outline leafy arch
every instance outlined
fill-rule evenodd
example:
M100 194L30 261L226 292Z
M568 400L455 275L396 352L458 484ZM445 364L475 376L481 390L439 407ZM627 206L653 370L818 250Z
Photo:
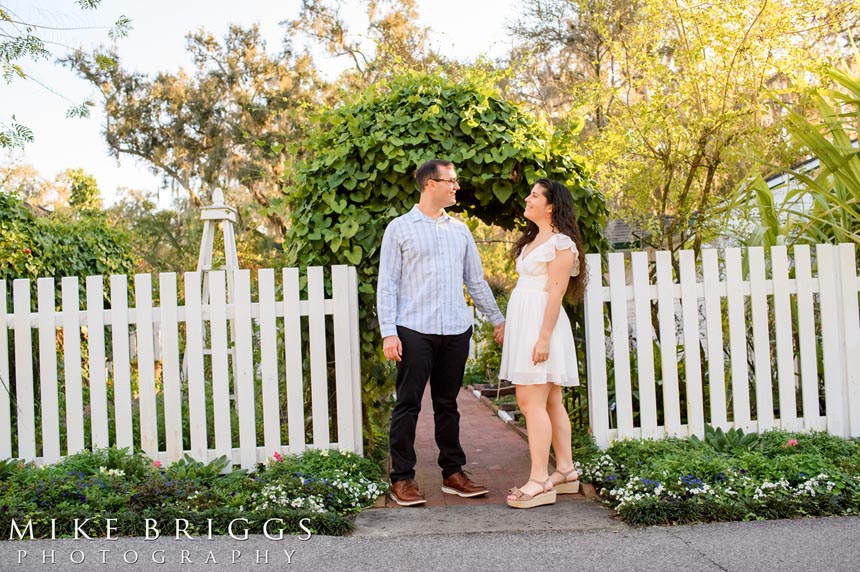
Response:
M450 209L511 230L521 221L525 196L536 178L547 177L564 181L571 191L588 251L603 251L607 245L602 230L606 212L604 196L597 191L582 165L573 159L571 137L551 131L548 124L502 96L492 79L475 72L459 82L442 76L417 73L401 75L373 87L348 102L319 114L317 125L305 141L306 158L297 168L294 187L287 190L290 215L285 241L287 264L296 266L350 264L358 267L363 358L375 363L380 346L375 310L375 292L381 240L388 221L410 209L420 196L411 175L419 164L431 158L445 158L455 163L461 183L457 206ZM370 362L364 372L377 371Z

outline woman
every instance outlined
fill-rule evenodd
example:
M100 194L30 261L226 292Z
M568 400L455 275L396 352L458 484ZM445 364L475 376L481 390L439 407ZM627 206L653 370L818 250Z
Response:
M516 385L517 402L525 416L529 439L531 466L528 482L509 491L506 504L515 508L530 508L555 502L557 494L576 493L579 489L578 475L572 461L570 420L562 399L562 386L578 386L578 369L570 321L560 305L567 292L574 301L581 300L586 278L582 238L573 211L573 204L569 190L557 181L539 179L526 199L525 218L529 221L526 231L513 248L519 279L508 303L506 328L499 377ZM550 445L555 449L556 469L550 476L548 469Z

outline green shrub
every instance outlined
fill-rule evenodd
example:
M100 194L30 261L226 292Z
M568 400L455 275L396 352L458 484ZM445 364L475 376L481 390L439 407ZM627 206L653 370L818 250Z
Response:
M311 450L299 455L273 459L252 475L243 470L232 470L225 456L205 464L188 457L160 470L144 455L117 449L102 449L75 454L53 465L41 466L11 461L0 464L0 529L9 530L11 518L22 524L31 519L35 537L45 537L51 534L50 520L55 518L58 536L74 535L74 519L91 519L85 528L92 537L105 535L107 518L116 518L117 535L136 535L145 533L145 519L152 518L171 525L177 517L190 521L189 533L207 532L207 518L213 518L213 534L226 534L230 520L247 518L249 533L260 533L265 520L275 518L284 519L284 534L302 534L301 518L311 518L309 528L316 534L344 534L352 528L347 516L373 503L385 490L377 464L352 453L324 450Z
M733 445L726 441L666 439L662 440L628 440L615 443L604 452L588 461L583 468L583 480L589 480L625 522L642 525L715 521L787 518L809 515L842 515L860 513L860 472L845 469L856 466L856 461L846 461L846 455L857 458L857 442L819 433L793 433L781 431L763 434L745 442L737 434Z

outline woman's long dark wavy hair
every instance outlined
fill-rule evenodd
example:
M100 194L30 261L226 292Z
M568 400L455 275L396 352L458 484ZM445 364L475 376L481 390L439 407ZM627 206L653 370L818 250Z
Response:
M560 182L548 179L538 179L535 184L540 186L548 204L552 205L552 223L555 232L563 233L572 239L578 251L579 273L569 281L566 297L572 302L578 303L583 299L587 278L584 242L574 211L572 198L569 190ZM538 226L530 220L526 229L521 237L516 242L511 253L512 258L517 258L527 244L534 240L538 232Z

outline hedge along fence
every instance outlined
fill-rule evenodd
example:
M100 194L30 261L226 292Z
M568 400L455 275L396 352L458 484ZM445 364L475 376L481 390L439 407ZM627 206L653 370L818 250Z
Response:
M375 299L380 245L386 224L410 209L420 197L412 175L422 162L437 157L454 162L461 182L456 211L511 230L522 220L525 196L538 177L562 180L571 190L588 251L594 252L607 250L602 230L606 215L605 198L598 192L582 166L573 160L573 147L567 132L553 132L548 124L503 97L493 79L472 71L469 77L455 79L414 73L383 82L344 104L321 113L316 130L309 134L303 150L308 158L297 167L295 183L287 190L290 222L284 244L288 246L286 265L294 266L350 264L358 268L362 354L365 374L364 395L369 412L375 414L394 386L379 363L381 341L375 314Z

